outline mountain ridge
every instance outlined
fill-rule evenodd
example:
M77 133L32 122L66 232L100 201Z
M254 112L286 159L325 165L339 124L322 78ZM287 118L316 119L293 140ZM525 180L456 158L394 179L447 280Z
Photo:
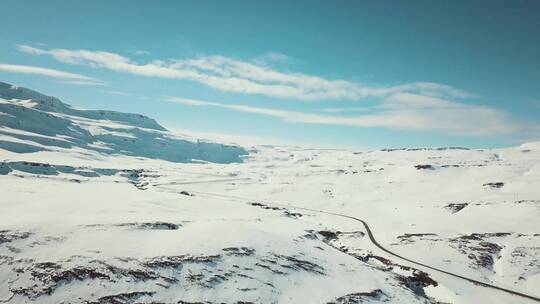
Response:
M17 138L27 142L19 142L12 140L0 139L0 147L18 153L27 153L60 148L70 148L77 147L109 154L121 154L179 162L207 161L220 163L241 162L243 156L249 154L244 148L234 145L227 145L199 140L195 141L180 137L170 132L155 120L144 115L101 110L83 110L74 108L55 97L42 94L33 90L0 82L0 126L5 127L0 130L0 134ZM24 135L18 134L14 135L13 130L17 130L32 133Z

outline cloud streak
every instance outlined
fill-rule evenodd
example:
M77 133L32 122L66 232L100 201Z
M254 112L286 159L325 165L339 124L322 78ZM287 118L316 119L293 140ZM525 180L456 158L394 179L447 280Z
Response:
M538 132L540 129L538 125L522 123L514 120L505 112L490 107L453 103L437 98L429 98L420 104L416 102L411 105L410 101L419 96L401 95L397 94L387 99L378 109L375 113L351 116L301 112L249 106L234 104L227 104L207 101L173 97L165 97L166 101L188 106L205 107L217 107L241 112L258 114L277 118L288 122L325 125L335 125L357 127L380 127L389 129L440 132L451 135L480 136L495 136L508 135L520 132Z
M114 90L101 90L101 92L106 93L112 95L122 96L129 97L133 96L133 94L127 92Z
M157 60L142 64L118 54L100 51L57 49L46 50L25 45L19 45L17 49L28 54L49 56L64 63L82 65L141 76L194 81L204 85L221 91L245 94L255 94L279 98L305 101L342 100L356 101L371 97L383 98L396 93L413 93L425 96L459 98L471 98L473 94L446 85L427 82L417 82L394 86L371 86L345 80L335 80L299 73L286 73L273 69L266 65L248 61L243 61L221 56L204 56L192 59Z
M3 72L26 74L46 76L59 79L66 80L66 82L71 84L86 85L104 85L104 83L96 79L79 74L66 72L58 70L52 69L33 66L23 65L0 64L0 71Z

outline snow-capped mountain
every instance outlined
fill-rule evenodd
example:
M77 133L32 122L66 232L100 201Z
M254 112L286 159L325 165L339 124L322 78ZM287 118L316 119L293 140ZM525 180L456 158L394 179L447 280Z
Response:
M0 134L16 138L16 140L0 140L0 148L20 153L56 150L60 148L78 148L112 154L125 154L135 156L168 160L174 162L188 162L196 160L224 163L241 161L241 156L248 153L241 147L194 140L180 137L170 133L153 119L137 114L123 113L112 111L99 111L75 109L56 98L27 89L0 82Z
M274 146L243 147L198 140L168 132L155 121L142 115L74 109L57 99L26 89L0 84L0 296L0 303L395 303L538 303L540 292L540 142L512 148L487 150L460 148L387 149L361 152Z

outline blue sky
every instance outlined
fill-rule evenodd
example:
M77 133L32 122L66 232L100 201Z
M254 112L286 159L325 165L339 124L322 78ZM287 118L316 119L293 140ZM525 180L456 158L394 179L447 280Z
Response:
M260 137L279 142L354 148L373 147L453 146L492 147L507 146L540 139L540 1L293 1L97 1L8 1L1 2L3 14L0 23L0 80L54 95L77 107L141 113L153 117L169 128Z

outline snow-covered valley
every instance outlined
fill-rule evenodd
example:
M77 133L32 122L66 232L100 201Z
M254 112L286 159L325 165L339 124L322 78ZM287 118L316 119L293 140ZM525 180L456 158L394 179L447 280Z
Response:
M73 109L56 98L0 82L0 303L399 303L537 303L540 295L540 142L502 149L431 148L358 151L314 149L286 146L255 146L228 142L218 143L168 131L152 119L141 115Z

